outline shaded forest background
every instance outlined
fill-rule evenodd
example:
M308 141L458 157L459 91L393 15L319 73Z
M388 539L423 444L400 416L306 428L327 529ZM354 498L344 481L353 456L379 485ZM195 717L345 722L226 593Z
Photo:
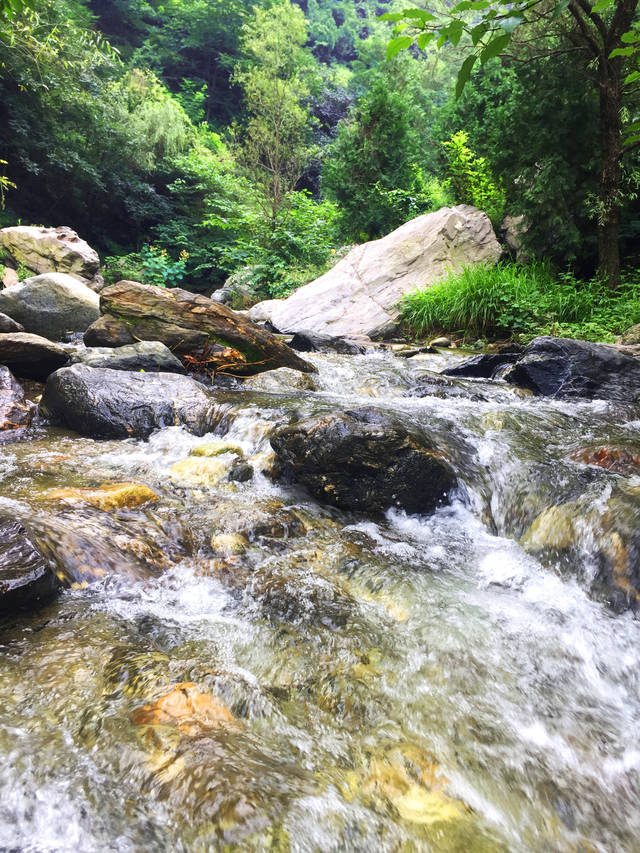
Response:
M260 2L241 0L34 0L29 9L0 22L0 157L5 161L2 224L70 225L107 257L107 277L126 277L209 292L233 275L264 297L283 295L324 271L349 244L381 236L416 215L453 203L473 203L487 210L498 230L505 214L525 217L525 253L589 278L595 270L597 251L594 203L598 187L598 97L588 62L571 45L570 32L561 20L544 33L544 51L531 49L531 35L512 41L508 54L477 67L458 101L453 92L464 49L450 44L386 56L393 27L378 16L405 6L392 0L316 0ZM640 229L638 156L625 162L625 192L621 220L621 251L626 264L637 264Z

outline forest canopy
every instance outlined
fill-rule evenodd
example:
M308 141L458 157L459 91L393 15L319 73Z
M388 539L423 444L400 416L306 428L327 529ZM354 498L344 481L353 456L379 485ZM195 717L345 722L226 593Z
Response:
M470 203L485 209L498 232L506 216L519 218L522 253L585 277L593 276L602 260L602 234L615 207L616 247L625 266L639 263L640 223L638 146L632 135L639 122L640 74L635 40L605 45L620 51L616 65L624 89L617 116L628 132L615 186L604 196L602 166L608 143L602 129L601 70L570 2L560 8L539 3L519 4L523 17L515 22L486 0L449 7L437 0L412 11L395 0L258 0L2 0L0 16L0 194L2 226L19 222L74 227L108 258L107 273L210 292L230 277L265 297L283 295L322 272L349 244L379 237L413 217L448 204ZM593 13L611 30L624 0L600 0L586 25L599 32ZM637 32L638 15L634 5L626 31Z

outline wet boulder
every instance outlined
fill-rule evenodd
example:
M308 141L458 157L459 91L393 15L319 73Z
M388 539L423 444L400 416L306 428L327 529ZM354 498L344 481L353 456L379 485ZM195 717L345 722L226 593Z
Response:
M392 507L399 507L411 513L429 512L445 501L456 483L456 477L448 460L422 436L413 435L400 423L389 415L369 407L322 417L313 417L277 432L271 439L272 446L278 457L284 477L307 487L318 499L344 509L378 513Z
M530 389L534 394L562 399L603 399L621 403L636 404L640 402L640 360L606 345L570 339L547 337L540 337L533 340L525 349L523 355L503 374L506 382Z
M84 332L100 315L98 295L88 287L70 275L59 273L49 273L29 278L20 283L0 292L0 310L22 325L27 332L40 335L52 340L61 340L68 332Z
M55 272L68 274L94 288L99 288L104 282L99 274L100 263L98 254L69 227L48 228L32 226L12 226L0 230L0 260L7 261L14 266L22 265L36 274Z
M12 430L28 426L32 419L33 407L25 398L24 390L15 379L7 367L0 366L0 431Z
M245 376L280 367L288 367L305 372L315 372L315 367L302 359L278 338L225 306L203 296L177 288L169 289L127 281L122 281L101 290L100 309L110 317L108 335L102 338L96 334L96 327L86 330L85 343L109 345L109 339L123 340L127 332L136 340L161 341L173 351L184 356L197 369L223 370L228 373Z
M174 373L185 373L186 371L179 359L163 344L157 341L142 341L130 345L114 347L81 347L70 353L70 359L72 363L80 363L92 367L101 367L117 370Z
M443 376L483 379L495 379L507 367L514 364L522 355L522 351L519 347L517 350L507 350L496 353L485 353L463 360L459 363L442 371Z
M51 597L59 588L59 581L49 562L36 546L31 536L24 526L16 520L5 516L0 516L0 615L6 615L28 606L36 606Z
M75 365L59 370L48 379L40 407L44 415L84 435L99 438L147 437L155 430L169 426L180 425L200 436L209 430L212 422L212 398L203 386L189 377L166 373L137 373L105 368L92 368L85 365Z
M66 351L59 345L39 335L26 333L9 333L0 335L0 364L4 364L18 377L44 382L50 374L68 363L69 357Z

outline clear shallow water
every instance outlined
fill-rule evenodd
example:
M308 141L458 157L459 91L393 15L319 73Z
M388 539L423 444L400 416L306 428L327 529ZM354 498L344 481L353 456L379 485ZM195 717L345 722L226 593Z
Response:
M162 430L148 441L96 442L49 429L1 450L0 511L23 517L42 538L69 552L66 568L84 588L70 590L37 613L3 622L0 635L0 848L27 851L413 851L640 851L640 622L630 614L616 615L588 594L588 552L581 572L555 571L524 551L517 540L543 508L586 494L592 512L636 481L566 461L568 452L588 442L632 440L638 425L602 403L570 405L523 398L505 388L480 388L486 399L403 396L426 370L442 367L449 355L415 362L382 354L364 357L316 357L320 371L317 394L221 393L218 435L198 439L179 429ZM374 403L439 436L466 477L454 504L424 518L393 511L377 521L319 506L301 491L275 484L261 472L247 484L194 485L173 476L170 469L195 447L223 435L259 467L269 467L268 433L291 416ZM62 505L46 497L50 488L135 480L155 489L161 501L135 510L104 512L82 504ZM187 696L174 718L161 715L165 696ZM245 551L235 554L229 535L246 534Z

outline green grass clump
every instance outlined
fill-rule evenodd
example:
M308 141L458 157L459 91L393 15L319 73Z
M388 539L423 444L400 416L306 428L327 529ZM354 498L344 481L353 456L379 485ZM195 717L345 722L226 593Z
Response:
M612 341L630 326L640 322L640 272L634 271L624 277L620 287L613 293L597 279L582 282L569 273L554 274L547 263L538 262L526 265L512 263L467 268L458 274L452 274L441 282L427 289L411 293L402 300L401 320L410 332L418 336L441 333L462 335L465 339L510 337L523 343L539 335L551 335L597 341Z

